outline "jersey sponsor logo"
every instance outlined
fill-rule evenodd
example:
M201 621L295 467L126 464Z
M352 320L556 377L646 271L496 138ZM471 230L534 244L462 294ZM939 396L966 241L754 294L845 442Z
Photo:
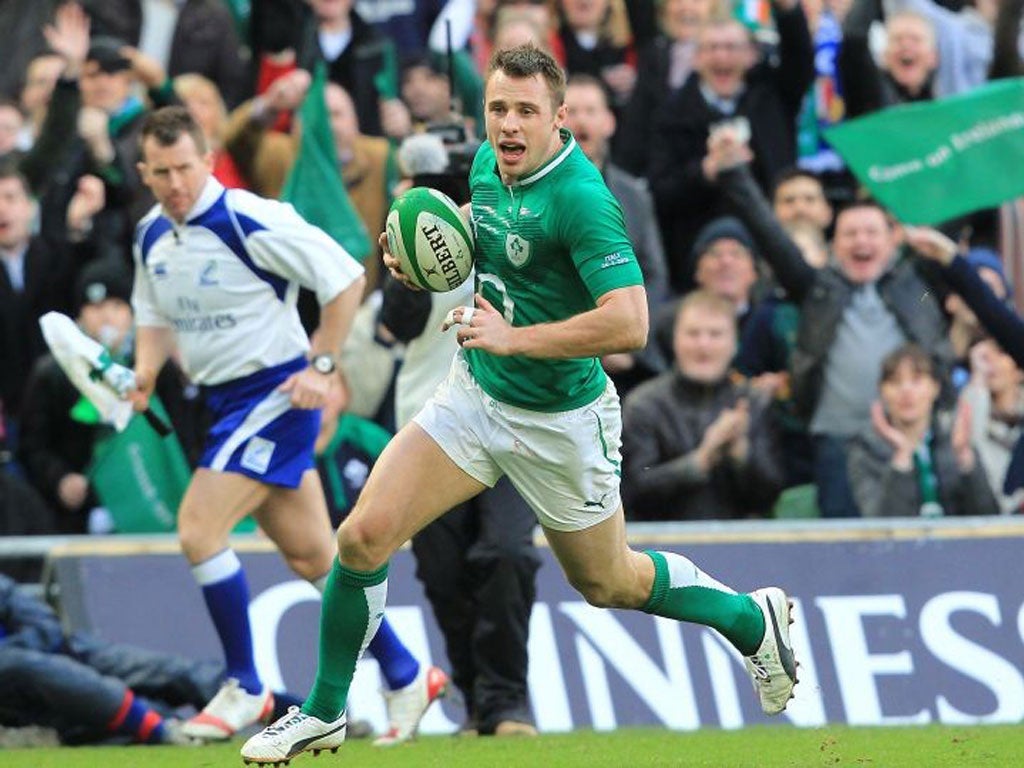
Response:
M217 262L211 259L204 265L199 274L197 283L201 287L219 286L219 280L217 274Z
M516 233L507 233L505 243L506 255L512 265L516 267L521 267L530 259L530 243L526 240Z
M172 324L175 330L180 333L203 332L217 330L225 330L233 328L237 325L237 321L233 314L229 313L179 318L173 319Z
M244 468L263 475L269 467L276 443L254 435L249 440L241 458L240 464Z
M618 252L607 254L603 259L601 266L601 269L613 267L626 264L630 261L629 257Z

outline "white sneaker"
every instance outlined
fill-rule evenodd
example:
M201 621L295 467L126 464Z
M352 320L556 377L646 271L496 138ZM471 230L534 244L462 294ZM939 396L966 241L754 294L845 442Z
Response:
M757 590L749 594L761 609L765 622L765 635L755 654L745 658L745 664L751 676L754 688L758 693L762 709L768 715L780 714L793 696L793 690L798 681L796 671L797 665L790 641L789 626L793 621L791 617L791 604L784 591L776 586Z
M244 764L286 764L294 757L303 752L312 751L315 756L325 749L335 753L346 737L346 717L344 712L334 722L326 722L301 712L298 707L292 706L284 716L249 739L240 750Z
M415 736L420 721L431 704L446 694L450 683L448 675L437 666L426 668L422 664L415 680L408 685L395 691L384 691L389 723L389 730L374 741L374 746L391 746L407 741Z
M180 730L185 736L206 741L217 741L229 739L238 731L256 723L266 721L273 712L274 701L272 693L265 685L258 694L251 694L241 688L237 679L228 677L222 685L218 692L202 711L184 723Z

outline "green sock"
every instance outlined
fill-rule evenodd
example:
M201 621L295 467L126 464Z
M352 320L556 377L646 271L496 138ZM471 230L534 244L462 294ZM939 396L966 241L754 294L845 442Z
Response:
M645 551L655 565L655 576L650 597L642 610L652 614L708 626L717 630L745 656L753 655L764 637L765 623L761 610L749 595L737 593L704 573L685 557L671 552Z
M358 659L378 629L383 616L387 590L387 564L372 572L364 572L348 569L336 559L324 589L320 624L318 666L314 683L301 711L326 722L335 721L345 709L347 697Z

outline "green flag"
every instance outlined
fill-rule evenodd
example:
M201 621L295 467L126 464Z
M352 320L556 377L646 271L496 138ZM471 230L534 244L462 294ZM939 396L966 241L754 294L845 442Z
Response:
M374 86L380 98L386 100L399 98L400 82L397 52L392 42L385 39L380 42L383 55L382 67L374 77Z
M997 82L964 94L930 102L904 105L843 123L827 130L824 135L870 192L902 221L911 224L935 224L975 210L991 207L1024 194L1024 118L1024 78Z
M301 140L298 155L286 181L281 197L292 204L303 218L322 229L340 244L358 261L364 260L371 252L371 243L365 226L350 200L343 182L332 135L324 94L327 71L321 61L317 66L309 91L299 111L301 126Z
M180 443L174 434L162 439L136 413L123 432L109 431L97 439L86 473L101 502L110 512L119 533L144 533L174 531L176 524L177 510L190 478L190 469ZM167 414L155 395L150 402L154 411L167 420ZM79 419L84 415L79 408Z

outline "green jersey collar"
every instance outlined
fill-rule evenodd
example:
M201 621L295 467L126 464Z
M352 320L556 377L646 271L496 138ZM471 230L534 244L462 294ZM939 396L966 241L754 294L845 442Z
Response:
M539 180L548 174L556 168L569 156L576 146L576 142L571 132L565 128L559 128L560 134L564 146L550 159L528 175L518 180L510 186L517 187L529 185Z

